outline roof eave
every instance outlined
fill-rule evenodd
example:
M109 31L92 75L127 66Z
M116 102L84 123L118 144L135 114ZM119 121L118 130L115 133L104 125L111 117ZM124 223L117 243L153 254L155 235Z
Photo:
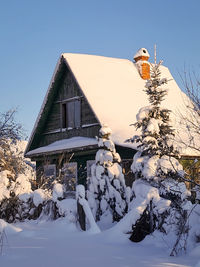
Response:
M52 155L66 153L73 153L77 152L86 151L86 150L88 151L93 150L98 148L98 144L94 145L92 145L79 147L63 149L59 149L51 151L41 152L32 153L28 155L26 153L26 157L29 158L34 158L45 155Z

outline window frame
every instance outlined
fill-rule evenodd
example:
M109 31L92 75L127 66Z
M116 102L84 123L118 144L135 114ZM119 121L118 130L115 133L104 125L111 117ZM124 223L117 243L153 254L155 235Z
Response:
M61 128L64 129L76 129L81 127L81 98L79 97L80 98L74 97L76 98L71 98L61 102Z

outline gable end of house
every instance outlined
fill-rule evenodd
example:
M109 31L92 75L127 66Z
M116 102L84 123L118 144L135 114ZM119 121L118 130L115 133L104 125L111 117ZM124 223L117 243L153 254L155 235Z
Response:
M38 121L36 122L36 126L32 134L25 152L25 156L31 157L29 152L43 146L47 146L52 143L60 140L67 139L78 136L93 138L98 135L98 132L100 128L100 123L78 83L65 58L62 56L59 61L59 64L52 83L51 83L42 107L38 117Z

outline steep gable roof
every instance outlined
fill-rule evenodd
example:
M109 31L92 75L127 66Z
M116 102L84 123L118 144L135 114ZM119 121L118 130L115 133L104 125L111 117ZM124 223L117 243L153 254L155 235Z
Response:
M63 53L58 62L48 90L29 141L29 145L33 138L46 103L48 99L48 95L58 71L61 61L64 61L70 68L76 80L87 99L97 118L101 124L105 123L109 125L113 132L112 136L114 143L125 146L135 147L131 144L124 143L126 139L130 138L135 132L134 127L130 127L130 124L136 123L136 115L140 108L144 106L149 105L147 96L144 90L146 81L141 78L136 66L133 62L127 59L112 58L108 57L89 55ZM175 124L180 129L180 122L177 120L179 112L185 109L185 102L188 101L186 96L180 89L176 83L167 67L161 66L161 75L171 81L166 85L168 89L168 94L162 105L173 111Z

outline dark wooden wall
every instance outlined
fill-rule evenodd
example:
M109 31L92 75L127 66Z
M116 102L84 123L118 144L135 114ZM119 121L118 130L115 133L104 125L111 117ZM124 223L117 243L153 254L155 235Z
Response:
M50 105L48 113L42 131L41 130L39 141L35 148L47 145L58 140L70 138L76 136L93 137L97 136L99 131L100 127L99 123L96 117L87 100L80 89L73 75L65 64L65 68L63 72L62 78L59 83L55 82L53 90L54 90L54 97L52 102L47 105ZM81 105L81 127L63 131L62 128L62 109L61 107L62 103L74 97L80 97Z

